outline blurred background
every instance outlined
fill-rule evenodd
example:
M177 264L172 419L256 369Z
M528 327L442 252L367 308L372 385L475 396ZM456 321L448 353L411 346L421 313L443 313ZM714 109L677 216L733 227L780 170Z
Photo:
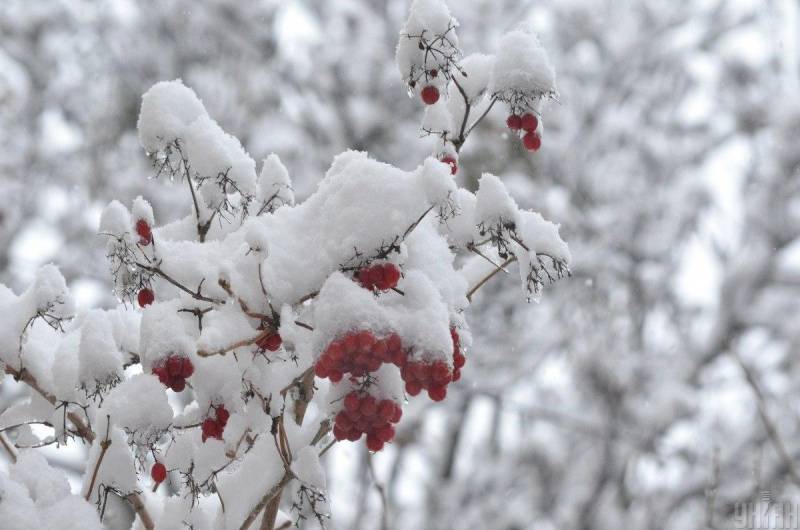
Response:
M646 529L733 528L743 503L800 503L800 91L800 2L793 0L452 0L464 52L493 53L499 36L523 21L535 27L556 69L561 102L546 107L543 148L532 156L505 132L505 113L498 108L472 136L461 154L459 180L472 189L483 170L502 176L520 203L559 223L574 256L573 276L547 290L540 304L526 305L515 275L497 279L480 293L469 316L475 339L462 380L443 403L412 402L390 449L370 458L361 444L343 444L328 453L331 529ZM350 147L410 170L432 152L432 140L419 138L420 103L407 97L393 60L397 36L409 8L407 0L264 0L258 1L2 0L0 20L0 281L20 291L41 263L59 264L81 307L113 305L110 277L97 230L100 211L114 197L127 204L138 194L153 202L159 225L189 211L183 187L156 180L134 130L141 96L155 81L180 78L200 95L213 118L241 140L256 161L275 151L289 168L299 197L308 196L336 154ZM0 410L16 400L15 386L7 383L0 394ZM73 460L47 453L75 474L82 471Z

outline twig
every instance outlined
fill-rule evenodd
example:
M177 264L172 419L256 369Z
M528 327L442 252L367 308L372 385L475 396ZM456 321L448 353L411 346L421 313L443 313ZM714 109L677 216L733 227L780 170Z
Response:
M244 339L220 349L212 351L198 350L197 355L201 357L208 357L218 355L223 355L238 348L254 344L275 332L271 328L263 331L256 336L250 339Z
M85 500L89 502L99 470L105 455L112 442L109 438L110 420L110 416L107 414L107 425L105 439L100 442L101 451L94 468L88 488L86 493Z
M17 454L16 450L10 442L7 437L5 433L0 432L0 443L10 456L12 463L17 463Z
M770 439L776 451L786 467L791 480L800 487L800 476L794 462L787 449L779 433L775 424L767 412L766 399L756 379L755 375L735 350L731 350L730 353L742 369L746 380L756 397L757 403L757 409L760 417Z
M494 269L483 278L474 286L468 291L466 296L468 301L472 302L472 297L477 290L479 289L487 282L496 274L515 261L517 257L513 256L507 259L500 267Z
M389 530L389 510L386 492L384 486L378 481L373 466L372 458L367 458L367 468L377 491L380 497L383 509L381 519L381 530Z

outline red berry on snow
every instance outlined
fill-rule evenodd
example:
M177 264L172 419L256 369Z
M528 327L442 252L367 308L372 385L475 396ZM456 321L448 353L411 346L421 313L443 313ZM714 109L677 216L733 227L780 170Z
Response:
M530 132L535 130L538 126L538 120L536 116L530 113L525 113L521 118L521 128L526 131Z
M229 418L230 414L224 406L225 405L220 405L216 407L215 411L218 423L225 427Z
M180 373L181 377L185 379L189 377L193 374L194 368L192 363L190 359L186 358L182 358L181 372Z
M458 369L462 368L465 364L466 360L464 355L459 352L455 352L453 358L454 362L454 366L457 370Z
M394 264L390 263L385 263L383 269L384 277L387 284L387 289L391 289L397 286L400 279L401 275L400 269Z
M151 228L145 220L141 219L136 222L136 233L140 236L139 243L144 246L149 245L153 241Z
M148 288L144 288L139 291L137 296L137 300L141 308L142 307L146 307L154 302L154 294L152 290Z
M167 359L166 366L168 372L170 376L180 376L182 372L182 357L172 356Z
M156 462L151 469L151 476L155 483L159 484L165 480L167 475L166 467L162 463Z
M403 412L402 413L402 408L399 404L395 404L394 413L391 419L391 423L395 423L399 422L402 416Z
M327 366L324 363L325 358L323 357L318 360L314 366L314 370L315 376L322 379L328 377L329 373Z
M522 118L518 115L513 114L508 116L506 123L508 128L512 130L518 130L522 128Z
M432 105L436 103L439 99L440 95L438 88L430 85L423 88L421 92L421 97L424 103L428 105Z
M177 393L181 392L185 389L186 383L184 379L180 378L174 378L170 387L173 391Z
M449 165L451 169L451 174L454 175L457 173L458 169L457 162L455 158L449 155L446 155L440 159L441 162Z
M361 438L362 434L363 433L355 429L353 429L347 432L347 440L353 442L357 441Z
M342 380L343 376L343 372L336 370L331 370L328 375L328 378L332 381L330 382L336 383Z
M523 143L526 149L534 151L538 150L541 146L541 139L539 135L532 131L525 134L523 138Z
M217 437L218 433L218 424L214 419L210 418L206 418L201 425L202 437L203 442L205 442L207 438L212 438Z

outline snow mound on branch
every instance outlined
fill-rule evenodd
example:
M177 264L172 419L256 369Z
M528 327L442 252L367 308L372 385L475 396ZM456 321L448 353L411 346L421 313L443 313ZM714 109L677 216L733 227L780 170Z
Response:
M396 63L403 79L409 81L432 69L447 72L451 66L451 61L459 55L458 40L454 29L458 24L451 15L444 0L415 0L412 4L409 17L401 32L396 53ZM444 84L444 75L429 80L429 84ZM434 53L426 52L426 45L432 45L438 50Z
M517 204L508 192L505 186L499 178L494 175L485 172L479 180L479 187L476 197L476 204L475 213L477 222L493 225L511 221L515 219L518 208Z
M262 204L262 208L266 211L272 212L283 205L294 205L295 199L288 171L277 155L273 153L268 156L263 162L258 181L258 193L257 197Z
M141 145L149 154L161 151L169 144L186 135L187 126L202 116L207 116L206 110L202 103L193 90L185 86L181 80L176 80L156 83L142 96L142 103L137 125Z
M280 303L291 303L319 289L332 270L358 266L392 245L399 245L405 232L433 205L445 201L456 187L447 166L430 157L423 166L412 172L406 172L392 166L369 159L365 153L349 151L338 156L317 190L308 200L292 208L281 208L273 215L251 220L264 231L261 240L268 242L267 256L262 265L263 282L269 296Z
M464 76L460 75L456 78L459 84L464 91L470 104L483 95L490 83L495 60L494 55L488 55L475 53L466 57L461 61L460 65L466 75Z
M93 310L86 314L81 329L81 334L79 346L79 382L89 390L93 390L97 384L106 384L119 379L122 374L122 358L114 339L112 326L104 311L100 310Z
M493 85L491 89L492 93L503 93L508 91L527 92L532 92L540 96L555 92L555 72L549 61L547 54L536 35L529 31L520 29L505 34L501 39L498 52L493 71Z
M239 192L246 195L253 195L255 191L256 180L255 163L251 157L246 153L239 140L225 132L216 122L207 116L202 116L188 126L184 138L185 154L190 161L192 171L201 177L213 179L222 174L227 174L228 178L234 182Z
M165 430L172 421L173 413L167 399L165 388L154 375L147 374L136 374L113 389L104 402L101 414L108 414L111 418L111 423L131 433L136 432L141 433L146 437L150 434Z
M195 349L194 339L188 334L177 310L181 308L180 300L176 299L165 302L160 302L147 307L143 311L140 329L141 362L144 370L149 371L156 364L172 354L184 356L189 356L193 354Z

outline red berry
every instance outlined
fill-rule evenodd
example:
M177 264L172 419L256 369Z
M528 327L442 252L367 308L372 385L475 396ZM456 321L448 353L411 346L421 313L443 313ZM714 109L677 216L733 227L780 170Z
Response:
M381 450L384 446L384 442L374 434L370 434L367 436L367 440L366 444L369 450L376 452Z
M321 378L326 378L329 374L327 366L324 363L325 357L319 359L316 363L314 367L314 372L316 377Z
M429 75L434 78L438 76L438 72L437 69L432 69L429 71Z
M541 139L539 135L534 132L527 132L523 138L523 143L526 149L534 151L538 150L541 146Z
M409 395L414 396L418 395L421 391L422 388L420 384L414 381L407 381L405 387L406 391Z
M391 423L395 423L399 422L402 416L403 412L402 413L402 408L399 404L395 404L394 413L391 419Z
M538 126L538 120L536 116L530 113L527 113L522 116L521 121L521 128L526 131L530 132L535 130Z
M157 461L151 468L151 477L155 483L159 484L165 480L167 475L167 471L165 465Z
M332 342L328 347L326 351L328 357L333 360L338 361L342 359L344 353L341 346L338 342Z
M336 370L331 370L328 375L328 378L332 381L330 382L336 383L342 380L343 376L343 372Z
M140 307L146 307L154 302L154 294L152 290L148 288L144 288L139 291L137 298Z
M151 228L145 220L141 219L136 222L136 233L140 236L139 243L144 246L149 245L153 241Z
M376 401L374 397L369 395L362 398L359 410L363 416L368 417L375 415L378 409Z
M358 394L354 392L351 392L345 397L344 402L344 406L347 411L354 412L358 410L360 405L360 400Z
M457 368L455 369L454 369L451 380L453 382L460 380L461 376L461 371Z
M353 442L357 441L361 438L362 434L363 433L355 429L353 429L347 432L347 440Z
M421 97L424 103L428 105L432 105L436 103L439 99L440 95L438 88L430 85L423 88L421 92Z
M201 425L202 437L204 443L207 438L212 438L217 437L218 431L218 424L214 419L210 418L206 418Z
M449 165L451 169L451 174L454 175L457 173L458 169L457 162L455 158L449 155L446 155L440 159L441 162Z
M222 426L225 426L230 416L230 414L224 406L225 405L220 405L215 408L217 420Z
M167 359L166 366L168 372L170 376L180 376L182 372L182 357L172 356Z
M377 429L375 433L376 437L383 442L389 442L394 438L395 434L395 430L393 426L386 424Z
M180 372L181 377L185 379L191 377L194 370L193 365L190 359L186 358L182 358L181 374Z
M428 390L428 394L430 398L434 401L441 401L445 399L447 391L446 386L437 384L438 385L432 385Z
M400 269L395 265L391 263L386 263L383 268L383 272L387 285L387 289L391 289L397 286L400 279L401 275Z
M353 425L353 423L345 413L339 412L335 418L335 425L346 431L350 429Z
M395 405L393 401L389 400L384 400L380 402L378 413L381 418L386 421L391 421L395 414Z
M464 355L459 352L455 352L453 358L454 362L454 366L457 370L458 369L462 368L465 364L466 360Z
M263 350L273 351L277 351L280 347L282 343L282 337L277 333L271 333L266 336L261 338L257 341L257 345Z
M333 434L336 440L340 441L346 439L348 435L348 431L342 429L338 424L333 426Z
M508 128L512 130L518 130L522 128L522 118L518 115L513 114L508 116L506 123Z
M358 348L358 339L355 333L350 333L344 337L343 341L343 345L346 352L350 353L355 352Z
M175 392L177 393L182 392L185 388L186 384L185 380L179 377L172 379L171 389Z
M438 361L433 365L432 376L433 381L440 384L445 384L451 380L451 376L450 371L446 364L442 361Z

